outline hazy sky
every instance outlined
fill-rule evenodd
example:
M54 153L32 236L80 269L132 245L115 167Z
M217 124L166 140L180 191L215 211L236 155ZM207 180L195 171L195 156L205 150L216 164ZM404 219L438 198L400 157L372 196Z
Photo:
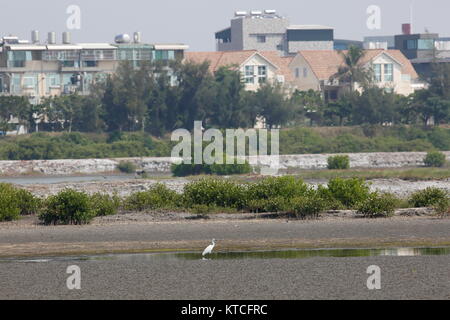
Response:
M68 5L78 5L81 9L81 30L72 30L73 42L112 42L115 34L141 31L145 42L165 43L175 42L188 44L192 50L215 50L214 32L229 26L230 19L236 10L276 9L279 13L289 18L292 24L321 24L335 27L335 38L362 40L363 36L397 34L401 29L401 23L410 22L410 4L414 1L413 19L415 32L423 32L425 28L432 32L438 32L442 36L450 36L450 21L448 17L450 6L450 0L236 0L121 0L0 0L0 35L14 34L24 39L30 39L30 31L36 29L41 31L41 38L45 39L48 31L56 31L59 43L62 31L67 31L66 22L69 16L66 12ZM369 5L377 5L381 7L382 26L381 30L369 30L366 26L367 16L366 11Z

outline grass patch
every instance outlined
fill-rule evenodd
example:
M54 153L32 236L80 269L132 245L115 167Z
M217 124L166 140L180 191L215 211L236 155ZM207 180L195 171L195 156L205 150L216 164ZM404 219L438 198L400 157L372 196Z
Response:
M343 171L344 170L306 170L296 171L292 170L288 172L302 179L322 179L345 178L360 178L368 180L375 179L397 179L413 181L426 180L441 180L450 178L450 172L449 168L400 168L398 169L351 169Z

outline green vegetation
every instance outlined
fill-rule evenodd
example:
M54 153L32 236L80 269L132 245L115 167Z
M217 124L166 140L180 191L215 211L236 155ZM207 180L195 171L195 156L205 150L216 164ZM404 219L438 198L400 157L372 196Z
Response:
M121 199L116 195L111 196L106 194L96 193L90 197L91 206L93 211L93 216L106 216L113 215L117 214L119 209L121 205Z
M423 129L412 127L390 127L373 126L369 127L349 127L329 128L325 127L284 129L280 131L280 154L300 154L373 152L434 151L438 150L445 151L450 150L450 128L439 128ZM58 159L118 158L157 156L170 156L173 143L167 138L161 140L153 137L146 133L112 133L108 134L80 133L45 133L41 132L28 135L0 137L0 160L25 160ZM247 172L247 165L242 165L230 167L225 165L217 165L210 168L179 168L180 171L192 172L203 171L206 175L208 170L212 170L219 174L236 171Z
M313 192L306 196L295 198L291 200L289 205L290 211L292 211L297 217L301 217L302 219L309 218L318 218L320 214L325 210L330 208L327 208L327 202L322 198L318 192Z
M380 169L360 169L338 170L289 170L289 173L303 179L331 179L339 177L340 178L360 178L369 180L376 179L398 179L411 181L424 180L441 180L450 178L450 170L447 168L401 168L397 169L385 168Z
M280 85L263 84L256 92L246 91L240 71L232 67L223 67L214 74L210 74L208 62L200 64L175 62L168 65L143 63L140 68L134 68L132 64L124 62L113 75L93 86L90 96L75 94L44 99L40 105L31 105L26 97L0 96L0 133L11 129L8 121L12 115L31 132L38 127L40 132L67 132L63 135L39 133L24 137L8 137L0 139L0 159L16 160L123 157L159 155L169 156L171 150L169 141L161 142L153 137L165 137L176 128L193 129L195 120L202 121L206 128L253 128L257 118L264 118L268 128L282 126L280 146L282 154L417 151L450 150L450 130L438 127L449 124L450 117L450 66L444 64L434 65L428 79L429 87L406 97L387 92L373 84L373 75L362 67L359 62L365 54L359 49L353 48L344 54L344 63L334 77L342 84L351 87L357 81L362 87L362 91L350 90L335 100L323 99L322 93L314 91L296 91L287 96ZM335 132L330 135L324 130L307 128L320 126ZM176 76L177 80L175 85L172 76ZM83 132L87 135L71 132Z
M103 158L119 158L149 156L165 156L169 154L171 149L170 143L158 141L147 134L141 133L129 133L117 135L113 134L108 135L104 134L70 133L48 134L50 133L36 133L32 135L0 137L0 160L21 160L76 159Z
M14 187L13 185L4 183L0 183L0 221L9 221L18 219L20 216L37 214L39 209L42 204L40 199L34 196L28 191Z
M131 174L131 173L135 173L137 169L137 166L133 163L129 161L122 161L117 165L117 169L121 172Z
M327 163L328 161L328 169L333 170L345 170L350 168L350 160L349 156L346 155L342 156L336 155L338 156L333 156L328 158Z
M180 206L181 202L181 196L174 191L169 189L163 184L157 184L146 191L134 193L125 199L123 206L126 210L133 210L140 211L160 209L172 209Z
M77 225L88 224L95 216L95 212L90 197L85 193L69 189L65 189L56 195L51 196L45 201L43 209L38 218L46 225L55 224L73 224Z
M219 207L229 207L238 209L242 209L245 205L246 201L246 190L245 186L234 182L224 180L210 179L202 179L190 183L185 186L183 195L184 199L184 205L188 208L197 205L203 205Z
M183 177L197 175L218 175L222 176L233 175L248 174L252 172L252 168L248 162L240 164L235 160L233 164L227 164L226 160L225 158L222 164L215 163L211 165L207 164L186 164L188 163L174 164L172 165L171 170L174 176L179 177Z
M437 201L434 205L433 207L436 212L439 216L444 217L448 215L450 215L450 197L445 197L447 198L442 198Z
M20 205L19 198L17 191L12 185L1 183L0 186L0 221L10 221L18 219L20 215L21 211Z
M352 208L359 203L367 200L370 194L370 189L366 182L362 179L355 179L357 178L347 179L336 178L332 179L328 182L327 189L320 189L321 192L324 198L339 201L344 207L348 208Z
M449 193L444 190L438 188L430 187L423 190L418 191L411 195L409 201L412 206L417 208L422 207L430 207L437 204L441 200L449 199Z
M428 153L424 160L425 165L428 167L442 167L444 166L446 162L446 155L440 152L434 151Z
M387 193L382 193L374 192L369 195L364 201L360 202L357 206L357 213L365 216L366 217L376 218L379 217L388 217L393 215L395 210L398 206L399 200L394 195Z
M319 217L321 213L328 210L345 209L355 209L360 214L367 217L390 217L396 208L408 207L410 204L416 207L433 207L441 216L448 212L450 198L446 191L434 188L430 188L414 193L410 199L398 199L391 194L370 192L368 184L360 179L332 179L327 185L314 188L306 184L303 180L290 176L264 178L255 182L241 182L225 179L202 178L186 185L182 193L178 193L162 184L156 184L146 191L134 193L122 200L116 194L112 196L98 193L91 195L71 189L66 189L44 200L36 198L26 191L18 189L9 184L0 184L0 221L8 221L15 220L24 215L37 214L41 222L46 225L67 224L81 225L90 223L94 217L113 215L119 212L173 210L180 212L190 212L198 214L246 212L263 213L286 213L303 219Z

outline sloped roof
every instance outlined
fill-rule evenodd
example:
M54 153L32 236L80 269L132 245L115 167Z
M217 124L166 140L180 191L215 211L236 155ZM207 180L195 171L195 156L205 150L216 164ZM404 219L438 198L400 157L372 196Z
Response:
M247 60L258 51L255 50L247 50L243 51L236 51L214 52L185 52L185 61L188 61L196 63L202 63L208 61L210 64L209 70L213 73L217 71L220 67L233 65L237 65L239 66Z
M275 51L263 51L259 53L266 58L268 60L278 67L277 74L282 75L285 77L285 81L287 82L294 81L294 77L292 72L289 67L289 65L292 61L294 58L294 56L280 56L279 52Z
M293 56L283 57L276 51L242 50L244 51L205 52L185 52L185 61L188 61L196 63L202 63L206 61L210 62L209 70L213 73L217 71L220 67L234 65L240 66L254 55L257 54L268 61L270 63L277 69L276 74L282 75L285 77L285 81L293 81L293 75L289 68L289 65L294 57Z
M342 51L342 54L338 51L334 50L319 50L317 51L302 51L298 52L308 63L319 80L326 80L328 79L338 72L339 67L344 66L344 59L342 55L348 51ZM377 49L375 50L365 50L365 54L361 61L362 66L369 63L381 54L385 53L400 64L402 65L402 73L410 75L412 79L418 78L418 75L410 61L406 58L400 50L389 50Z

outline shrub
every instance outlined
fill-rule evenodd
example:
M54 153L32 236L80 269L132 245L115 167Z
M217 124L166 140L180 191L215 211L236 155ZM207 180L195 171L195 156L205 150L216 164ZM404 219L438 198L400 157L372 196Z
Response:
M388 217L393 215L399 200L393 195L388 193L382 193L374 192L369 195L368 198L361 202L357 206L357 213L365 216L366 217L376 218L377 217Z
M445 165L446 161L446 156L442 152L432 151L434 152L429 152L426 156L424 160L425 166L430 167L442 167Z
M42 200L37 197L36 197L30 192L26 190L21 189L17 189L16 192L16 196L18 197L20 212L21 215L32 215L37 214L42 205Z
M281 177L272 177L266 178L258 182L250 184L248 187L248 193L247 197L249 200L262 199L270 199L280 197L291 199L291 198L303 196L308 193L309 189L307 184L303 180L290 176L285 176Z
M289 200L283 197L279 196L280 197L276 197L267 199L253 199L249 200L245 208L251 212L257 213L268 212L281 212L286 211L289 207Z
M447 215L450 215L450 200L447 196L447 198L442 198L437 201L434 205L433 207L436 212L439 216L444 217Z
M321 199L324 201L325 207L328 210L343 210L347 208L342 204L342 202L334 198L334 197L327 187L323 186L324 185L319 185L317 189L317 192Z
M131 173L135 173L137 169L137 166L133 163L129 161L121 161L117 166L118 170L121 172L130 174Z
M90 199L93 212L94 212L94 216L105 216L117 214L118 210L120 206L121 202L120 198L116 195L111 196L106 194L95 193L97 194L92 195Z
M332 170L337 169L343 170L345 169L349 169L350 167L350 160L349 156L345 155L344 156L336 155L338 156L333 156L328 158L328 169Z
M227 164L225 158L223 164L214 164L210 165L206 164L187 164L183 163L179 164L172 164L171 170L174 176L179 177L198 175L204 174L208 175L209 174L225 176L226 175L234 175L247 174L252 172L252 168L248 162L241 164L236 163L232 164Z
M175 208L180 205L181 200L181 196L174 191L168 188L163 184L158 183L150 188L149 190L135 193L129 196L124 202L124 208L128 210L135 210L139 211L161 209L170 209Z
M66 189L53 196L50 196L45 203L45 207L39 216L39 218L45 225L54 224L74 224L76 225L87 224L94 218L95 214L94 210L93 210L90 197L86 193L77 191L70 189Z
M307 218L318 218L321 212L323 212L326 208L326 202L321 198L317 192L314 193L307 196L299 197L295 198L290 201L291 210L296 216L304 219Z
M359 179L355 178L351 179L346 179L336 178L329 181L328 186L329 197L331 197L337 200L343 204L347 208L353 208L358 202L362 202L368 198L370 191L370 189L363 179Z
M17 194L17 190L10 184L0 183L0 221L10 221L18 219L20 215L21 211L19 201Z
M418 191L412 194L409 200L410 204L416 208L421 207L430 207L436 204L443 199L448 199L448 193L444 190L434 187L430 187L423 190Z
M246 187L240 184L229 181L213 179L203 179L187 184L184 189L184 199L186 207L191 207L195 205L204 205L222 207L228 207L238 209L243 208L246 202Z

